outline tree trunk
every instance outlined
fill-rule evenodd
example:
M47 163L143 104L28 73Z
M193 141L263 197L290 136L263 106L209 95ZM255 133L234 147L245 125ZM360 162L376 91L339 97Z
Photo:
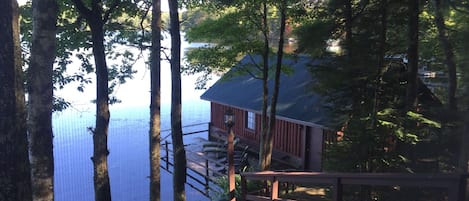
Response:
M94 178L95 200L100 201L110 201L111 199L110 186L107 157L109 153L107 143L110 114L109 110L108 71L105 57L104 38L104 22L97 20L93 22L89 22L91 27L93 46L93 53L96 66L97 93L96 108L96 126L93 132L93 155L92 159L94 167Z
M457 85L456 68L456 64L454 58L454 53L452 45L448 38L447 29L443 15L441 9L441 0L434 0L435 13L434 22L438 30L438 36L440 44L445 56L445 62L447 66L448 70L449 85L448 96L448 106L450 110L456 110L457 108L456 93Z
M30 171L28 152L28 146L26 126L26 116L23 86L20 42L19 37L18 6L16 0L5 0L0 7L0 47L0 159L0 181L1 185L0 192L0 200L5 201L28 201L32 200L32 195Z
M380 4L380 25L381 25L379 33L379 44L377 52L378 59L376 69L374 84L374 93L370 125L373 131L376 131L378 122L377 114L380 109L379 104L380 104L379 99L380 94L379 93L381 86L382 70L384 67L386 53L387 23L388 16L387 5L388 0L382 0ZM371 146L368 147L366 160L365 165L361 166L365 168L364 172L374 172L375 168L373 160L369 155L376 150ZM361 200L373 200L371 194L372 191L370 186L362 185L360 187Z
M160 108L161 102L161 81L160 76L161 64L160 60L161 56L160 54L161 44L161 0L153 0L152 15L152 34L151 65L151 92L150 115L150 164L150 201L158 201L161 199L160 186L160 150L161 132L160 134L161 124Z
M273 146L274 142L273 142L275 126L276 118L276 111L279 91L281 70L283 62L283 56L284 36L286 24L286 0L282 0L279 10L281 15L278 46L274 79L274 88L272 94L270 108L270 117L268 127L267 136L267 140L265 152L265 165L263 170L269 170L271 166L272 158Z
M178 5L177 0L169 0L170 20L171 48L171 59L170 63L171 67L172 91L171 96L171 123L172 139L174 154L174 166L173 183L174 201L186 201L185 193L186 171L186 158L183 141L181 115L182 108L181 101L181 68L180 61L181 57L180 55L181 49L180 26L179 22Z
M462 135L460 143L460 155L458 167L460 173L469 173L469 101L466 100L465 104L466 108L465 110L461 110L461 113L460 113L463 123ZM465 200L468 201L469 199L469 181L466 185L466 195ZM465 87L465 92L464 94L468 95L469 93L469 87Z
M91 159L93 163L95 199L97 201L111 201L110 183L109 178L107 157L109 153L107 146L108 131L110 115L109 108L109 90L108 86L109 78L104 45L104 24L108 20L104 18L116 7L110 7L106 14L103 14L103 7L101 1L92 1L91 6L92 9L88 9L85 5L82 0L72 0L80 14L80 15L84 17L89 25L91 30L92 50L96 67L96 94L96 117L95 128L92 132L93 136L93 155Z
M28 130L30 138L30 156L32 175L33 199L40 201L50 201L54 200L54 169L53 146L52 117L53 95L53 84L52 80L53 72L53 68L56 52L56 25L58 8L56 0L35 0L32 5L33 11L33 30L31 56L28 72L28 91L29 95L28 126Z
M462 135L461 140L460 155L461 155L459 159L459 166L458 164L461 173L469 173L469 103L468 103L466 111L463 117L464 126ZM469 199L469 183L466 183L466 201L468 201ZM466 88L466 94L469 94L469 88Z
M409 44L408 46L407 55L408 59L407 82L406 105L406 109L411 110L415 109L417 101L418 77L418 42L419 38L418 34L419 30L418 25L419 27L419 5L418 0L408 0L409 5L409 9L408 14L409 12L408 39Z
M262 19L261 27L264 39L264 47L262 55L263 61L262 66L263 66L262 70L263 72L262 78L263 98L262 102L261 123L260 145L259 154L259 168L262 172L262 170L267 170L267 156L268 138L267 140L268 134L268 117L267 113L268 103L268 82L269 60L269 41L268 39L269 33L267 17L268 10L266 1L262 4L263 8Z
M375 80L374 93L373 107L372 111L371 126L374 129L372 130L376 129L377 123L377 114L379 110L378 106L379 104L379 94L381 82L382 74L381 72L384 67L385 58L386 54L386 41L387 35L386 37L387 29L387 0L383 0L380 6L380 13L381 29L379 35L378 63L376 70Z
M348 58L352 58L352 20L353 16L352 15L353 13L352 8L352 4L351 0L345 0L344 5L345 3L345 9L344 13L345 21L345 48Z

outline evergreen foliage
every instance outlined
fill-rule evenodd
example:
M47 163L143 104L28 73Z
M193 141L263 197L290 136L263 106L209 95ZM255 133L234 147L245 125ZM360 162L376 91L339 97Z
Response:
M353 1L352 42L342 46L346 49L335 53L343 56L327 57L330 61L313 72L318 79L315 90L327 97L330 110L335 116L330 128L340 131L339 139L331 144L325 155L325 170L356 172L443 172L454 171L457 164L458 149L457 140L462 136L454 133L458 119L451 118L439 100L446 104L444 96L435 96L420 80L418 90L418 107L408 111L405 106L406 87L408 82L406 54L406 32L408 31L406 13L410 11L402 1ZM341 2L330 1L321 12L311 13L311 23L306 24L296 32L303 51L316 53L327 48L311 42L309 37L334 39L344 42L345 28L343 12L340 8L346 8ZM420 53L420 66L429 65L425 62L430 60L434 63L440 49L434 46L437 36L435 26L426 18L433 18L427 5L423 5L424 10L420 18L425 31L421 38L424 47ZM318 37L301 30L310 28L319 27L333 27L327 35ZM383 2L387 5L386 20L376 21L384 14L380 8ZM386 25L386 39L380 42L380 29ZM379 48L384 45L386 54L380 55ZM317 26L326 23L332 23L327 26ZM322 55L332 55L323 51ZM432 42L432 48L426 48ZM384 59L384 63L379 60Z
M418 24L409 24L410 14L416 11L409 7L409 1L391 1L381 0L359 1L332 0L308 2L301 1L289 2L290 8L288 22L298 46L296 52L325 58L327 62L316 68L313 73L318 80L312 88L327 98L327 106L335 118L328 127L344 134L338 142L332 142L324 157L326 170L362 172L442 172L455 171L458 165L458 157L468 151L458 141L465 137L460 132L465 121L461 112L467 110L467 76L463 72L468 65L467 53L469 49L466 43L461 42L468 33L467 18L467 2L442 1L441 11L445 22L448 40L454 47L454 58L458 72L456 96L458 104L458 112L448 110L448 79L441 76L428 82L422 77L416 79L418 104L410 108L406 106L406 91L409 87L409 80L407 55L412 31L418 29L418 66L439 74L447 74L445 50L438 46L439 40L438 27L435 23L435 7L433 2L422 2L418 8ZM200 80L201 88L213 73L221 73L233 65L244 54L258 52L262 47L261 32L255 31L260 19L255 6L245 7L247 1L210 1L211 4L189 4L194 7L201 6L215 14L189 29L187 35L189 41L200 41L210 43L203 48L191 50L186 58L189 65L184 71L190 73L203 73L204 77ZM270 18L275 19L276 14L269 14ZM360 153L352 157L350 153ZM459 164L466 160L460 158Z

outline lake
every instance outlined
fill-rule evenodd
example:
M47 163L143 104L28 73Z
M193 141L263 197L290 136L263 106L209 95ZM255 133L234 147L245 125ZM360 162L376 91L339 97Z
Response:
M149 147L148 143L149 121L149 110L150 90L149 71L142 62L136 64L138 72L131 81L118 87L114 95L123 102L110 107L111 114L108 143L110 153L108 158L112 197L113 201L143 201L149 199ZM93 176L93 166L90 158L93 152L92 137L87 128L95 126L95 107L91 102L95 96L94 84L88 85L84 93L77 92L76 85L72 84L55 93L57 95L63 97L72 103L72 107L62 112L53 114L55 176L54 181L55 201L94 201ZM199 100L202 90L194 90L196 75L189 76L185 75L182 79L183 93L182 92L183 105L182 126L200 123L208 123L210 119L210 102ZM161 115L162 121L161 130L170 129L170 75L168 63L164 62L162 66L162 98ZM162 187L161 200L172 200L172 175L162 169L161 174ZM186 187L187 201L204 201L209 199L200 194L187 184ZM186 144L191 142L190 138L184 138ZM206 133L192 137L206 137ZM166 136L169 132L162 132L162 137ZM92 79L94 74L89 75Z

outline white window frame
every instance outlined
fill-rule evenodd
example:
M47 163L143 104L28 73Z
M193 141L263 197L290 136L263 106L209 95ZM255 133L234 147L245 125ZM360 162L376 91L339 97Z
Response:
M255 130L256 128L256 114L254 112L246 111L245 114L245 128L252 130Z

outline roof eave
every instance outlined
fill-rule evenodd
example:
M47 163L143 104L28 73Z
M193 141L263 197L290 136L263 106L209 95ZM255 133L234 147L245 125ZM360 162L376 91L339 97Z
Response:
M323 128L327 128L323 125L321 125L316 123L304 121L283 116L280 115L276 115L276 119L291 122L297 124L314 127ZM253 112L257 114L261 114L261 112L259 111L249 109L240 107L235 105L228 104L218 101L211 99L201 97L201 99L207 101L222 105L228 106L234 108L246 111Z

